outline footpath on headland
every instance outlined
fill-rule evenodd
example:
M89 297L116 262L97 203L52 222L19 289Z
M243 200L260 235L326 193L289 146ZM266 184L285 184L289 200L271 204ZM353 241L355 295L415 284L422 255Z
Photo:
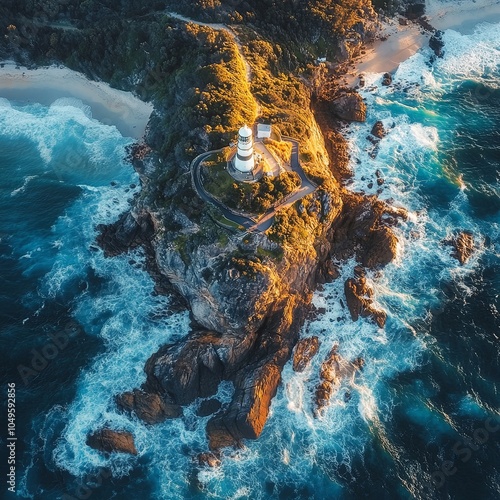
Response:
M265 231L271 227L274 221L276 213L315 191L317 187L313 182L308 179L299 161L299 142L295 139L288 137L283 137L282 139L292 144L291 158L290 163L290 170L296 172L299 176L301 180L301 186L294 192L279 204L270 209L258 219L238 212L229 208L205 190L201 177L201 165L206 158L221 150L205 152L199 155L192 161L191 166L192 185L200 198L216 207L226 219L244 228L248 231L252 232L256 231L261 232Z
M209 23L198 21L171 11L166 11L165 14L173 18L181 21L211 28L212 29L220 31L224 31L230 35L238 49L240 57L245 67L246 80L250 86L253 74L252 69L244 54L243 47L236 33L230 26L220 23ZM257 111L257 118L261 113L261 108L259 103L254 99Z
M210 203L218 209L226 219L243 227L248 231L257 231L262 232L270 228L274 221L276 213L280 210L291 205L316 190L317 186L308 179L300 164L299 157L299 143L296 139L289 137L283 137L282 139L292 144L290 169L298 174L301 180L301 187L279 204L266 212L263 216L257 219L233 210L223 204L204 189L201 179L200 167L204 160L216 151L211 151L200 155L193 160L191 164L192 184L199 196L206 202ZM212 28L212 29L225 31L233 38L246 71L246 78L249 85L251 84L252 74L252 69L245 57L242 45L236 33L228 25L217 23L207 23L195 20L171 11L164 12L171 17L182 21ZM260 104L254 99L257 111L257 118L260 114Z

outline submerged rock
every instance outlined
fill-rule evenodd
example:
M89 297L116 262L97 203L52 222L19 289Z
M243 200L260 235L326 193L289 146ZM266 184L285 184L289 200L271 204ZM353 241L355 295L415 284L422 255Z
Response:
M102 429L102 430L95 432L87 437L86 444L92 448L102 452L108 452L106 453L116 452L129 453L127 454L137 455L137 451L135 447L134 438L130 432L126 431L117 431L109 429Z
M202 466L217 467L221 465L221 461L220 454L210 452L206 452L204 453L200 453L197 458L198 460L199 465Z
M134 412L138 418L149 424L153 424L160 423L167 419L180 417L182 414L182 406L173 403L164 401L158 394L145 392L136 388L134 391L124 393L116 397L117 405L122 409L129 412Z
M307 338L302 339L296 344L293 360L293 370L297 372L303 372L310 362L313 357L315 356L319 349L320 343L318 337L314 336Z
M387 132L386 132L383 124L381 121L377 121L374 125L371 131L371 134L376 137L380 139L381 139L386 136Z
M213 414L218 411L221 407L221 402L216 399L211 399L207 400L203 400L197 410L196 414L201 417L205 417Z
M385 326L386 318L386 314L384 311L376 309L373 305L373 289L369 287L364 276L361 277L348 279L345 283L344 287L347 304L349 310L353 321L357 321L361 317L371 317L376 324L382 328Z
M445 242L455 248L451 255L454 257L463 265L467 262L473 253L475 249L475 242L474 237L472 232L468 231L462 231L450 240Z
M443 34L443 32L438 30L433 34L429 40L429 46L434 52L437 57L443 57L444 53L443 49L445 44L442 38Z
M330 352L322 364L320 370L320 382L316 388L314 401L315 405L315 416L319 415L325 406L327 406L334 393L339 387L342 381L348 379L353 378L356 372L363 368L364 362L363 358L358 358L353 362L348 362L338 354L338 345L334 345Z
M391 74L387 72L383 76L382 85L385 86L390 86L392 83L393 79Z

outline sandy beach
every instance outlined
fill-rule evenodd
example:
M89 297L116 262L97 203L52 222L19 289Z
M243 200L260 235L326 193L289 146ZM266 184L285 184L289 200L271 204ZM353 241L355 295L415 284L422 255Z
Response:
M416 23L410 22L405 26L400 26L397 18L383 21L381 30L376 41L366 50L366 54L357 59L352 70L346 80L351 87L358 84L358 75L362 73L377 73L394 72L401 63L413 55L422 47L428 44L430 34L426 32ZM466 35L473 33L476 26L484 22L495 23L500 22L500 0L490 0L464 1L460 3L454 3L444 4L438 1L428 0L426 16L430 24L438 30L452 29Z
M139 139L143 137L153 106L138 99L130 93L111 88L108 84L89 80L82 74L63 67L54 66L32 70L21 67L16 67L15 63L5 61L0 68L0 97L15 101L26 103L34 102L49 105L59 98L68 97L76 98L91 107L93 117L102 123L115 126L124 136Z
M435 3L431 0L427 12L427 16L434 27L440 30L452 29L463 34L470 34L474 32L474 28L479 24L486 22L491 23L496 23L500 22L500 0L479 0L462 3L453 7L443 8L442 4Z

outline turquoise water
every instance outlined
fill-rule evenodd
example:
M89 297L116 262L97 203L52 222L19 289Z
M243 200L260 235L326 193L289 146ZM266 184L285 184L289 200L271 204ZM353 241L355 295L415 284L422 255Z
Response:
M228 450L220 468L200 471L192 457L206 449L205 420L194 416L198 402L187 408L183 417L151 428L116 411L113 395L141 385L145 360L161 345L188 332L189 315L162 316L168 298L153 295L154 284L143 268L144 256L139 252L106 260L94 243L96 225L114 221L138 191L136 174L123 159L128 140L115 129L91 119L90 110L77 101L61 100L49 107L0 101L0 134L1 332L2 352L7 353L7 373L1 380L17 384L18 429L17 462L18 495L23 498L57 499L66 494L78 498L251 498L307 499L346 498L497 498L500 494L500 433L493 419L498 419L500 260L499 256L500 106L500 25L483 25L473 37L446 32L446 57L430 64L430 52L426 49L401 65L389 90L380 86L381 75L368 75L364 96L370 105L367 123L349 127L354 178L352 188L376 194L375 170L379 169L385 181L378 196L409 210L409 219L396 229L400 242L397 259L382 272L370 275L377 303L389 313L385 331L363 320L353 324L342 305L343 278L315 293L314 303L327 313L304 326L302 336L317 334L321 341L320 353L306 371L298 375L287 364L262 437L239 450ZM355 381L345 381L322 416L314 419L312 404L320 363L335 343L344 358L364 357L367 366ZM84 445L87 433L105 425L134 432L139 457L119 455L105 457ZM461 229L473 231L479 248L466 266L460 266L442 241ZM35 373L19 371L21 365L31 368L34 352L43 352L53 335L64 332L67 345ZM367 136L374 122L381 119L389 133L380 143L375 159ZM231 383L222 384L218 396L223 402L231 398ZM342 278L352 277L354 261L341 264Z

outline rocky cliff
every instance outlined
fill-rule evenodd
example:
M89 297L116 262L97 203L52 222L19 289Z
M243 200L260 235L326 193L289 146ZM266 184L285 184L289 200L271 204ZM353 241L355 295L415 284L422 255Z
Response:
M18 9L16 2L7 2L7 17L17 28L0 42L0 53L24 63L63 62L95 79L101 78L156 104L145 143L132 149L130 157L141 178L142 189L130 210L114 224L99 228L98 242L109 258L141 245L146 251L148 266L157 283L157 292L175 296L174 307L188 307L192 316L192 330L184 339L153 352L145 367L146 379L142 387L115 397L118 407L150 424L182 415L182 407L199 398L210 398L224 379L234 383L233 399L228 405L206 404L204 413L214 411L207 427L208 446L214 450L260 436L279 383L284 364L289 360L316 286L336 277L331 257L342 259L354 256L364 267L382 267L394 257L397 241L389 226L400 214L374 199L350 192L341 184L349 174L347 145L337 129L338 120L365 120L367 107L358 94L322 84L315 98L316 121L311 108L310 62L319 55L302 51L305 38L312 48L319 38L325 46L341 34L362 39L371 29L374 14L369 0L357 0L324 17L322 9L311 9L305 2L273 2L272 24L268 24L268 7L250 12L256 30L245 29L244 17L234 14L232 30L183 22L156 10L158 2L107 2L105 8L91 8L73 0L68 0L55 12L38 16L39 4ZM273 226L265 233L245 233L220 225L220 214L198 197L191 186L190 162L198 153L227 145L240 124L253 121L257 112L285 135L300 138L301 166L317 187L316 191L276 215ZM109 452L114 446L135 453L130 435L104 430L89 437L89 445ZM363 283L349 283L353 308L365 313L371 307ZM289 8L295 9L301 29L290 30ZM206 18L214 19L201 1L197 3L191 15L203 10ZM69 25L71 29L58 28L55 19ZM34 25L30 18L42 19Z
M207 215L188 218L182 208L173 204L158 207L156 184L146 172L155 170L144 165L144 160L136 160L136 167L142 172L143 192L133 209L115 224L101 229L99 242L109 256L141 243L154 258L155 267L185 300L192 314L193 331L178 343L166 345L151 356L145 368L147 378L140 391L133 395L121 395L118 399L120 406L149 422L164 418L166 408L189 404L198 398L207 398L216 393L220 382L228 379L234 382L235 390L232 402L212 417L207 427L210 448L215 449L237 443L246 438L256 438L260 435L267 417L269 406L279 384L283 366L289 359L317 283L327 281L332 275L329 261L331 245L329 231L342 210L342 200L338 192L316 191L305 203L315 209L305 216L312 235L294 244L273 242L265 233L230 233L217 226ZM179 191L179 186L171 187L172 192L163 192L164 197ZM144 405L150 400L155 408L145 410ZM188 183L181 187L186 193L191 189Z

